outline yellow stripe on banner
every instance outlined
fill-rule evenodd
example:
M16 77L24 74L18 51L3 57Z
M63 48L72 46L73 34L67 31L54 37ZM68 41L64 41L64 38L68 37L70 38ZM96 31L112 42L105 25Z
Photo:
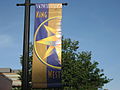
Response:
M49 4L49 18L51 18L57 16L62 17L62 4L56 4L57 8L50 8L55 4ZM61 32L61 20L62 18L58 19L55 19L48 21L48 26L52 28L55 28L53 29L57 31L53 31L55 32ZM60 52L57 52L58 56L58 57L61 63L61 45L58 47L60 47L59 50L56 50ZM58 49L57 47L56 49ZM60 33L60 34L61 34L62 33Z
M46 75L47 71L46 70L47 66L41 62L40 63L40 59L39 61L35 54L35 52L33 52L33 57L32 70L32 82L34 82L32 85L33 88L42 88L40 87L45 88L47 87L47 83L46 85L47 82L47 78ZM44 57L44 53L45 53L47 49L46 45L41 44L41 45L36 43L36 48L39 50L38 54L42 57ZM46 62L46 59L43 60Z

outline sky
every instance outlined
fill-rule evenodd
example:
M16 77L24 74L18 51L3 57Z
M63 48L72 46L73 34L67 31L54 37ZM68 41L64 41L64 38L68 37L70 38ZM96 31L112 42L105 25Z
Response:
M79 52L84 51L92 51L92 60L95 61L99 62L99 68L104 69L104 71L105 75L109 77L114 79L109 83L104 86L104 88L108 88L110 90L120 90L120 69L119 71L120 65L120 57L119 59L120 53L120 40L119 42L120 34L120 0L31 0L32 3L60 3L67 2L69 6L63 6L63 11L62 28L62 32L65 38L71 38L72 40L76 40L80 42L79 45ZM23 41L24 21L24 7L17 7L16 4L19 3L24 3L24 0L1 0L0 5L0 68L6 68L6 67L14 69L20 69L21 67L19 58L23 51ZM34 22L34 17L35 9L33 5L31 8L31 22L30 30L31 28L30 35L30 41L33 42Z

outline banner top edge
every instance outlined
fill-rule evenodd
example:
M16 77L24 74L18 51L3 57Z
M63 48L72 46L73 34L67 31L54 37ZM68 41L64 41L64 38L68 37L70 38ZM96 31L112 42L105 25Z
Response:
M35 4L36 8L62 8L62 3L37 3Z

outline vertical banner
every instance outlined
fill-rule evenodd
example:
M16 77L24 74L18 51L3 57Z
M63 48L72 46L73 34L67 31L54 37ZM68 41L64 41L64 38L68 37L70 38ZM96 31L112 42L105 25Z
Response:
M32 70L32 87L35 88L46 88L57 87L61 87L61 28L62 10L62 4L55 4L51 3L53 4L36 4L35 11L35 24L34 41L33 57Z

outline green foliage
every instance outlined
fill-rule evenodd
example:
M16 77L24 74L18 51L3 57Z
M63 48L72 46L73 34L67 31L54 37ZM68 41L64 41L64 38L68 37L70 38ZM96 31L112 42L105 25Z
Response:
M96 66L100 63L94 61L93 63L91 60L91 52L83 51L80 53L81 52L77 52L79 42L77 41L71 41L71 39L65 39L63 38L62 58L62 63L63 67L62 72L62 78L63 78L62 80L64 84L64 85L69 86L66 88L72 87L76 89L77 90L97 90L97 89L102 87L105 84L111 81L111 79L108 79L105 75L104 77L103 69L100 69Z
M99 69L97 66L99 63L95 61L93 63L91 60L91 54L92 56L91 52L86 51L78 52L77 51L79 47L79 42L77 41L73 41L70 39L64 39L63 37L62 42L62 79L63 85L64 85L62 90L99 90L97 89L100 88L105 84L111 81L111 79L108 79L105 75L104 77L103 69ZM31 76L31 74L32 68L31 70L32 64L32 54L33 46L34 45L30 44L30 49L29 56L30 54L29 61L29 66L30 76ZM20 60L22 65L22 63L23 59L21 55ZM60 90L62 89L51 89L54 90ZM20 76L22 73L23 72L19 72ZM31 81L31 77L29 79L29 81ZM48 90L52 90L50 89L45 89ZM41 90L43 89L38 89ZM22 79L21 77L20 79Z
M13 87L12 90L21 90L21 87Z
M31 82L31 81L32 76L31 78L32 73L32 62L33 54L32 56L33 46L31 42L29 45L29 61L28 59L29 65L29 82ZM17 73L20 75L19 79L22 80L22 71L21 70ZM20 59L21 66L23 63L23 56L21 54Z

